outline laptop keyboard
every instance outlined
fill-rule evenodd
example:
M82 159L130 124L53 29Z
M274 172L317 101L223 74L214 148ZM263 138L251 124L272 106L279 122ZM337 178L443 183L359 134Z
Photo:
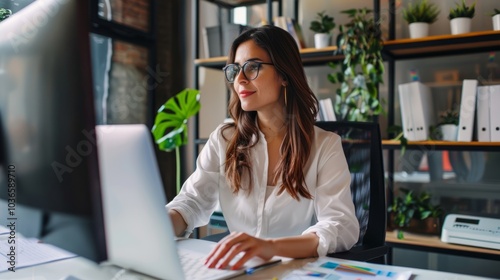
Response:
M200 279L222 279L228 276L234 276L238 274L237 271L230 270L214 269L207 268L204 264L204 261L206 257L205 255L194 252L193 251L180 249L179 252L180 261L184 271L185 279L193 280Z

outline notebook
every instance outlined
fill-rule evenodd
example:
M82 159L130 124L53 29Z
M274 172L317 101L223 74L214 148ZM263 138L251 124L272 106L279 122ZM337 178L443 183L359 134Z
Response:
M154 150L151 133L145 125L97 125L96 132L104 218L108 262L121 267L162 279L227 279L246 273L246 270L265 264L279 262L278 257L266 262L259 258L255 258L248 262L243 269L237 271L217 269L208 269L203 265L203 261L215 244L209 241L194 239L188 239L176 240L171 222L165 208L166 200ZM182 267L181 258L191 263L185 263ZM201 273L201 277L192 274Z

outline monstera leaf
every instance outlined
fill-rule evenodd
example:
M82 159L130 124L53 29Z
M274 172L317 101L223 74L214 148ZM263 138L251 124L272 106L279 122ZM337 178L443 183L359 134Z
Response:
M0 22L12 15L12 11L8 9L2 8L0 8Z
M180 190L180 158L179 147L180 147L188 143L188 135L187 122L190 117L196 115L199 111L201 106L199 100L200 99L199 90L187 88L180 92L176 95L167 100L165 104L160 107L157 113L152 131L155 141L159 148L161 150L169 152L175 149L176 153L176 168L177 194Z

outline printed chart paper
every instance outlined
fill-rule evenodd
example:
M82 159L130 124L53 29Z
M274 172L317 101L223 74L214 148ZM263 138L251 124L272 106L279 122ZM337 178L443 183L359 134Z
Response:
M363 263L360 265L356 262L345 261L331 258L323 257L325 258L320 258L316 261L308 264L302 268L293 271L284 278L284 280L318 280L322 279L329 280L363 280L367 279L376 280L408 280L411 276L411 270L409 270L398 268L392 268L389 266L376 265L367 263Z

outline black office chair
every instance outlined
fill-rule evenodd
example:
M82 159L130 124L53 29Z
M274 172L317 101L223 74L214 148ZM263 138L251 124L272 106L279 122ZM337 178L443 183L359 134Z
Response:
M385 256L390 248L385 244L386 224L386 201L380 129L378 123L360 122L317 122L317 126L326 130L334 132L341 136L343 140L343 147L351 174L351 188L353 199L356 209L356 215L360 224L360 232L358 243L349 251L330 254L328 256L345 259L378 263L386 263ZM216 242L229 233L225 232L208 236L203 239ZM219 220L212 221L218 225Z
M317 126L326 130L334 132L342 137L344 151L349 167L351 174L351 190L356 210L356 215L360 224L360 233L358 243L349 251L330 254L327 256L339 258L377 263L386 263L385 257L390 248L385 244L386 226L386 199L384 179L384 173L380 131L378 123L366 122L317 122Z

